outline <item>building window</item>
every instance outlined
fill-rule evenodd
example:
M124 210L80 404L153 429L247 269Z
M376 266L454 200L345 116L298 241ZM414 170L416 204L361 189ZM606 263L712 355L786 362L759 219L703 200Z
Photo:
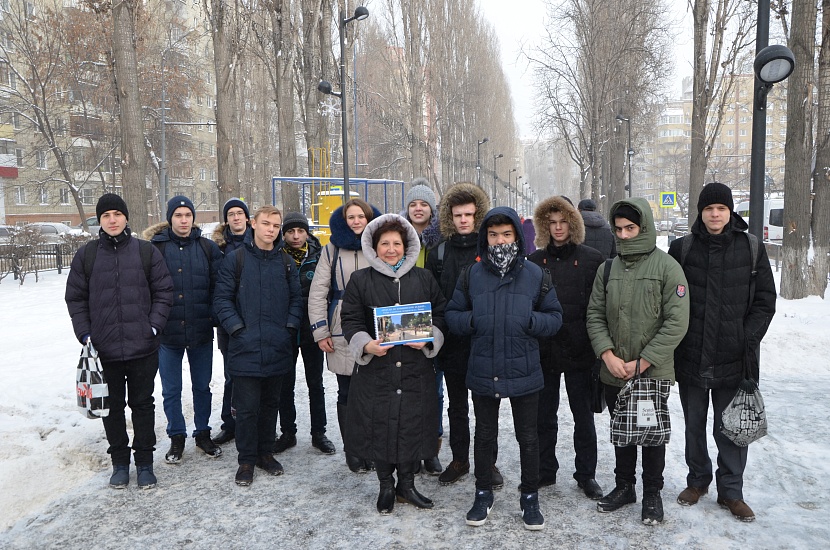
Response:
M15 153L16 157L17 167L24 167L24 150L20 148L16 149L15 148Z
M48 156L46 151L36 151L36 168L42 170L48 169L48 164L47 160Z
M747 129L740 129L739 134L740 136L744 137L748 135L748 133Z
M82 204L86 206L91 206L95 204L95 193L93 189L84 187L79 190L79 192Z
M68 188L63 187L59 189L60 200L60 204L63 205L69 205L70 203L70 193Z
M205 181L206 180L207 172L206 168L202 167L199 171L199 178L201 181Z
M26 205L26 200L25 187L21 186L15 186L15 192L16 204L21 205Z
M786 136L786 129L787 128L783 127L781 129L780 127L779 134L781 136Z
M38 189L40 199L40 203L41 205L45 205L49 204L48 190L46 186L45 185L41 185Z
M21 119L20 114L19 112L16 112L12 113L12 119L13 129L18 130L22 128L21 123Z
M780 123L782 124L786 124L787 122L787 117L786 115L782 115L780 118Z
M211 157L215 157L215 147L212 143L209 147L210 147L210 155Z
M196 102L198 106L202 106L203 104L203 99L202 95L197 95L197 100Z
M727 131L727 136L734 136L734 130L730 129L728 130Z
M216 123L213 121L208 121L208 131L209 133L213 133L213 125Z

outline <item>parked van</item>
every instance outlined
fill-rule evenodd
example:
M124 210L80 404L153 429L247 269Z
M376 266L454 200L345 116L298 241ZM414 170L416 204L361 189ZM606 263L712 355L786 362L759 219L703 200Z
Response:
M783 238L783 218L784 198L764 199L763 231L764 240L781 242ZM748 200L740 203L736 206L735 210L748 224L750 213Z

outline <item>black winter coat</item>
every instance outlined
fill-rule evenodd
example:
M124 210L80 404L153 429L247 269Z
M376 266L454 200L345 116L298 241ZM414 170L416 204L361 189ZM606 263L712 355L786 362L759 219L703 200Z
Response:
M692 234L672 242L668 253L680 263L683 239L693 238L693 243L682 265L689 284L690 316L688 332L675 351L675 368L677 381L702 388L736 388L743 378L743 366L746 359L752 377L757 381L759 374L757 350L775 312L776 290L768 257L763 243L759 243L754 297L750 301L749 290L752 267L749 240L743 232L748 227L741 217L733 213L731 222L720 235L710 235L699 217L693 225Z
M73 258L67 281L65 298L76 336L80 342L84 336L89 335L103 362L135 360L150 355L158 350L160 339L152 333L154 327L159 335L164 328L171 308L173 284L162 254L158 250L152 249L150 276L148 280L141 260L138 239L132 237L128 228L117 237L111 237L101 230L99 240L85 245L98 247L93 269L88 281L84 272L84 247L80 248Z
M312 344L315 342L311 328L308 313L308 299L311 285L318 263L322 249L322 245L317 237L309 235L307 240L308 250L306 256L298 267L300 284L303 301L303 317L299 337L299 341L300 345ZM286 250L286 246L284 242L280 242L279 248Z
M539 339L541 362L544 371L548 373L558 373L575 370L590 370L596 360L586 328L587 310L595 277L604 260L599 252L587 246L570 243L560 247L550 244L543 249L539 249L528 257L530 261L550 271L556 294L563 311L563 326L552 338Z
M204 240L210 253L209 259L199 240L203 238L199 227L194 227L188 237L177 237L167 223L149 228L144 234L153 233L152 240L153 244L161 249L173 281L173 304L167 324L162 334L161 343L167 347L180 348L203 345L213 340L213 328L216 323L212 314L213 292L223 255L216 243L206 238Z
M353 356L358 358L352 376L348 405L348 420L345 447L348 452L361 457L395 464L422 460L435 456L438 451L437 425L438 421L438 406L433 357L443 343L445 300L433 276L426 270L414 267L420 247L415 230L407 223L411 231L405 263L394 275L380 271L375 267L364 268L353 273L347 286L341 311L341 324ZM392 346L383 357L362 353L364 345L375 338L373 307L431 302L434 342L419 350L403 345ZM364 231L363 250L371 265L383 267L371 247L371 232L391 214L372 221Z
M302 320L302 297L295 262L278 248L268 251L257 248L253 242L226 255L220 269L215 290L214 310L222 326L230 336L226 358L227 372L233 376L268 377L286 374L294 365L294 338ZM236 283L237 254L244 254L243 268L238 289Z
M585 234L584 245L596 249L602 254L604 259L614 258L617 254L615 238L609 223L600 213L592 211L581 212L585 227Z
M463 268L476 262L478 257L478 232L465 235L455 234L445 241L443 261L439 261L439 251L442 245L431 251L427 258L425 267L438 280L440 289L444 297L448 299L452 296L460 274ZM461 374L466 374L468 361L470 356L472 338L468 336L461 336L448 331L445 335L445 343L438 355L438 365L441 370Z

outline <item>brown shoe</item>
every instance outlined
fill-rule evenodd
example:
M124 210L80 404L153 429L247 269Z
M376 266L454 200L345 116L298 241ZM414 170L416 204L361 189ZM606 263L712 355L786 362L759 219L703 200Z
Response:
M697 487L689 486L681 492L677 499L678 503L683 506L692 506L698 503L700 498L708 493L708 487Z
M721 507L729 509L733 516L737 519L744 522L751 522L755 520L755 515L751 508L741 499L726 499L718 497L717 502Z

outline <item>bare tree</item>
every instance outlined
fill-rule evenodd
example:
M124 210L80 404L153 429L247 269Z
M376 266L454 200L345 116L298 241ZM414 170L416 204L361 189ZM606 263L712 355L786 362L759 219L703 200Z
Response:
M818 66L818 104L816 124L816 156L815 169L812 175L814 197L812 217L813 272L809 282L808 294L825 296L830 268L828 257L830 253L830 0L822 0L822 14L821 39Z
M809 265L811 199L810 178L813 145L812 109L815 80L815 39L817 12L815 0L794 0L789 45L795 57L795 70L789 78L787 88L787 132L785 148L786 163L785 184L784 226L782 274L780 294L784 299L799 299L808 295Z
M113 32L112 37L112 47L121 132L121 156L123 191L125 201L130 205L133 228L138 231L143 230L148 224L148 197L147 190L145 145L141 98L139 92L137 62L135 39L135 22L142 5L138 0L121 0L113 4L112 9Z
M733 96L737 77L740 73L739 66L746 51L753 42L752 31L755 25L755 19L752 13L753 5L741 0L689 0L694 20L694 58L691 137L691 154L689 170L689 221L697 217L696 203L704 182L706 171L713 145L722 125L726 106ZM708 43L709 35L713 40Z

